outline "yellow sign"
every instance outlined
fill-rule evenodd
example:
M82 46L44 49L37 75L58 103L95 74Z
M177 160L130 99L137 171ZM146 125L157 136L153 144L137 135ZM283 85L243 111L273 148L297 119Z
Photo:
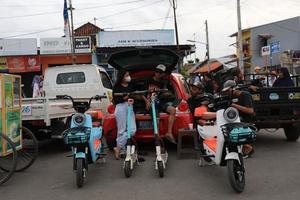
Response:
M4 70L8 69L7 59L4 57L0 57L0 70Z

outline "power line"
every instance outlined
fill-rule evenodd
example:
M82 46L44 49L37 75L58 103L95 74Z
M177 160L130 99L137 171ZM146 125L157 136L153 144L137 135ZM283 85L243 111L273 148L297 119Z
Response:
M27 17L40 16L45 15L49 15L54 14L61 13L61 11L53 11L49 12L35 13L34 14L20 15L14 16L0 17L0 20L9 19L22 18ZM135 1L131 1L116 3L108 4L104 5L96 6L89 7L76 9L76 11L88 10L93 9L104 7L108 7L112 6L119 5L131 4L139 2L143 2L146 0L133 0Z
M97 20L104 19L110 17L119 15L124 13L129 12L133 10L136 10L145 7L151 6L158 3L163 2L159 0L160 1L156 1L150 4L147 4L142 6L129 9L125 10L121 12L116 13L108 15L98 18L93 18L93 20ZM18 37L22 36L31 35L39 33L46 32L54 30L57 30L63 28L61 25L60 27L56 27L42 30L28 33L20 34L11 36L3 37L4 39ZM75 25L82 24L90 21L92 20L85 20L80 23L76 23Z

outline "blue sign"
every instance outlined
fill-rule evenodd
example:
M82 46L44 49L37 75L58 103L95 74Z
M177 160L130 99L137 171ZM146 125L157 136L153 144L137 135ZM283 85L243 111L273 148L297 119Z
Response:
M280 42L279 41L277 42L271 43L270 47L271 45L271 52L272 54L277 53L281 52L280 51Z

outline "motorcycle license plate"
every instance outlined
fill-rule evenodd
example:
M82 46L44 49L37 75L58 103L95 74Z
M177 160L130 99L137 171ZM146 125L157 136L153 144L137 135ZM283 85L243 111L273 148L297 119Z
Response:
M138 121L137 124L138 128L141 129L152 129L153 127L153 122L151 121Z

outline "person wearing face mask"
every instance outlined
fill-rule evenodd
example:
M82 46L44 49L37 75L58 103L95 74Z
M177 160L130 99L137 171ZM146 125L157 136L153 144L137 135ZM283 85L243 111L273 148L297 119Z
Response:
M116 93L129 93L134 91L134 90L131 83L131 78L129 72L120 70L122 71L118 71L117 79L113 88L113 97L113 102L115 106L115 114L117 125L117 137L116 141L117 145L114 149L114 154L116 159L119 159L121 154L125 154L125 150L127 139L127 109L128 105L127 101L129 97L129 95L122 95L124 96L114 95ZM134 135L136 131L136 126L135 115L134 113L130 116L132 116L131 129L132 127L132 134Z

